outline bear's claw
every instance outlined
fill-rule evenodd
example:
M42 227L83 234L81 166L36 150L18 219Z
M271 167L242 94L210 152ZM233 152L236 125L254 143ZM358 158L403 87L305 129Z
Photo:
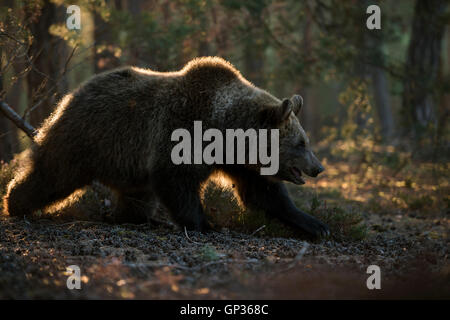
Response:
M304 231L315 237L326 237L330 236L330 232L329 228L326 224L311 216L306 214L302 214L302 220L303 220L299 225L300 228Z

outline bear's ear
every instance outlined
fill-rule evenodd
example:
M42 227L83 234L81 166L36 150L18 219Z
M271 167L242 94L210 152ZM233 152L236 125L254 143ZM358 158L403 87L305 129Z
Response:
M292 105L292 101L288 99L284 99L280 106L273 106L266 108L260 112L260 119L262 123L267 124L274 126L278 126L287 120L293 110Z
M299 115L303 105L303 98L299 95L293 95L291 98L292 104L293 106L293 110L294 114L298 116Z
M292 101L288 99L284 99L282 103L281 108L279 108L277 116L278 117L277 120L278 123L281 123L287 120L293 110L293 105Z

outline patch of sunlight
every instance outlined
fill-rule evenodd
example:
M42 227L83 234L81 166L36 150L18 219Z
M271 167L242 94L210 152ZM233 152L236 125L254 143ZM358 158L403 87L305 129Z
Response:
M394 181L393 185L396 187L404 187L406 186L406 182L404 181Z
M208 294L210 292L209 288L202 288L198 289L194 292L197 294L201 295Z
M367 198L360 195L356 195L358 196L354 196L351 200L353 200L359 202L366 202L367 200Z
M324 180L320 181L317 184L318 187L326 188L332 185L332 184L326 181L322 181Z
M390 199L393 204L397 206L405 209L408 208L408 205L404 199L397 197L394 196Z

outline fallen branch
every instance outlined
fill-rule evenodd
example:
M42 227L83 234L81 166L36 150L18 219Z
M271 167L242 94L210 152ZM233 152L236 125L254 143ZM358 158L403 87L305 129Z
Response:
M262 225L262 226L255 230L250 236L254 236L256 233L260 231L266 227L266 225Z
M0 111L9 119L19 128L25 132L33 141L35 139L34 138L37 133L36 129L33 127L19 115L7 104L3 101L0 101Z
M184 226L184 230L186 238L191 242L197 244L203 244L199 242L197 242L195 241L190 238L187 232L187 228L185 227Z

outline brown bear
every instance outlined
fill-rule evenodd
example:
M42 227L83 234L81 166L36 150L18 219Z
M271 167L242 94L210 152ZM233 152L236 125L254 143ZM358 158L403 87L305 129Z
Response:
M321 237L330 233L325 224L296 208L289 196L283 180L303 185L302 172L315 177L324 169L310 149L309 141L297 117L304 101L297 95L282 101L247 81L229 62L215 56L193 59L179 72L160 72L132 67L126 67L97 75L63 98L54 112L41 127L27 162L10 183L4 201L6 212L13 216L23 216L48 206L96 180L106 185L116 192L119 200L115 213L116 222L145 222L152 203L157 200L164 205L178 224L192 230L204 230L208 228L200 200L200 187L212 174L220 172L228 176L234 183L237 195L243 204L251 208L263 209L266 213L313 235ZM175 143L171 141L171 133L178 128L184 128L192 132L195 120L202 122L204 128L215 128L224 131L228 128L279 129L279 172L273 176L261 176L256 166L241 164L227 165L185 164L175 165L171 160L171 151Z

